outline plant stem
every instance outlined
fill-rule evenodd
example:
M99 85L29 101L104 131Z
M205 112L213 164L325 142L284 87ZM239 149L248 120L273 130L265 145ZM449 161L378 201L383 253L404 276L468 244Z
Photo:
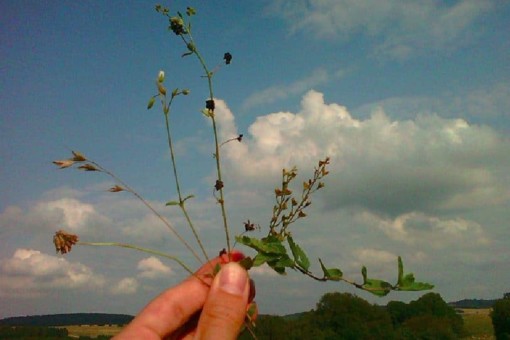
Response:
M188 272L193 275L193 271L178 258L158 251L129 244L120 243L114 242L77 242L78 245L95 246L112 246L133 249L143 252L163 257L167 258L176 262L184 269Z
M90 160L86 160L97 167L102 171L111 177L123 187L127 191L134 195L137 198L167 226L168 228L179 240L194 256L198 260L200 264L204 264L202 260L191 246L164 217L151 206L144 198L128 185L124 182L117 176L97 163Z
M178 176L178 173L175 158L170 130L169 115L170 111L169 110L174 97L173 94L168 104L168 110L164 113L165 117L166 130L168 143L172 164L175 182L179 200L179 206L185 217L189 226L192 231L195 238L207 262L210 260L207 254L199 236L185 207L185 202L182 197Z
M191 43L194 47L192 52L196 55L200 63L206 74L208 80L209 94L210 100L214 100L214 95L213 91L212 78L213 74L209 70L203 58L195 46L191 32L189 30L188 35ZM226 240L227 246L227 252L230 256L231 251L230 240L230 235L227 218L227 214L225 205L223 188L221 186L218 191L219 191L220 195L219 201L221 209ZM219 143L216 122L214 112L211 116L215 143L215 153L216 167L218 179L221 183L223 183L221 171L221 163ZM184 42L188 45L185 38L181 35Z

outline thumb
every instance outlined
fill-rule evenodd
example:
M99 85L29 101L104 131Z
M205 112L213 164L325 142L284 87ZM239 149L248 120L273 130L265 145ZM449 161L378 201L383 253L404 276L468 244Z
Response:
M224 265L214 279L208 296L201 314L196 333L196 338L201 339L236 339L239 333L245 319L250 287L248 275L245 269L235 262L231 262Z

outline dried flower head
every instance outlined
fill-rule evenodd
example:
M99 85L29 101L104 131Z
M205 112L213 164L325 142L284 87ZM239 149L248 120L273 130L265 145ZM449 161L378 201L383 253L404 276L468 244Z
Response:
M169 29L171 30L177 35L187 34L187 32L184 26L184 22L182 18L178 17L174 17L170 18L170 25Z
M211 99L206 101L206 109L211 110L209 111L214 111L215 109L215 101Z
M217 191L221 190L224 186L223 182L219 180L217 180L215 184L215 186L214 186Z
M254 231L255 229L259 229L260 231L260 225L253 223L248 219L246 222L243 222L245 228L245 232Z
M78 167L78 169L86 171L100 171L97 167L91 164L87 164L89 163L82 165Z
M87 161L86 157L82 154L81 153L76 151L72 151L73 156L72 160L76 162L82 162Z
M224 55L225 64L228 65L230 64L232 59L232 55L228 52L227 51Z
M56 250L57 253L65 254L71 251L73 245L77 243L79 239L77 235L67 233L61 230L60 230L55 233L53 240Z
M110 192L120 192L125 190L125 189L118 185L115 185L108 190Z
M73 160L68 159L66 160L57 160L52 162L59 167L61 169L67 168L71 166L75 163Z

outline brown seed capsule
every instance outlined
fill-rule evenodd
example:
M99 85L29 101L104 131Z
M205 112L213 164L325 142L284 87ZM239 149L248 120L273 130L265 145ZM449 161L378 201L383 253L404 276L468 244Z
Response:
M57 253L65 254L71 251L73 245L77 243L79 239L77 235L67 233L61 230L60 230L55 233L53 240L56 250Z

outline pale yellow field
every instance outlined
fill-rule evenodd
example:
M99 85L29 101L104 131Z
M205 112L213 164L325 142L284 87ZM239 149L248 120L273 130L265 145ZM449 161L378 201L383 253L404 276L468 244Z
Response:
M461 314L463 318L464 322L464 326L465 330L470 336L464 339L471 339L490 340L495 339L493 329L492 322L490 316L491 309L462 309L463 313Z
M83 336L96 337L100 335L114 336L120 332L122 328L118 326L114 325L110 326L106 325L102 326L94 325L74 325L70 326L63 327L68 330L70 337L76 337Z

